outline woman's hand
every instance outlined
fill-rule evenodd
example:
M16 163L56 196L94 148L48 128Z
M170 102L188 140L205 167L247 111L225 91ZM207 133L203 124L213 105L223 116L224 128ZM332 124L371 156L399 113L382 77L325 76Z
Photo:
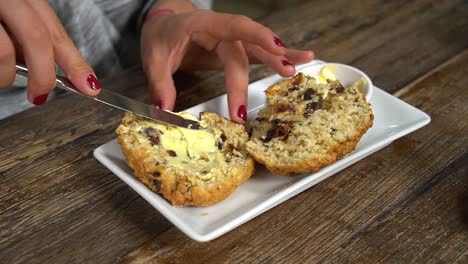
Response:
M55 63L57 63L76 87L85 94L93 96L99 92L100 86L91 67L83 59L64 29L56 15L46 0L0 0L0 87L9 86L15 79L15 68L16 60L24 60L29 70L28 87L28 100L37 105L45 103L48 95L55 86Z
M177 14L158 14L144 25L142 31L142 54L143 66L148 78L153 98L161 108L172 110L176 96L176 92L172 78L172 74L178 69L204 70L224 68L230 116L232 120L241 123L245 122L247 118L246 112L249 63L263 63L269 66L284 77L289 77L295 74L294 64L304 63L313 60L314 54L310 51L303 51L287 49L279 38L269 29L244 16L216 13L205 9Z

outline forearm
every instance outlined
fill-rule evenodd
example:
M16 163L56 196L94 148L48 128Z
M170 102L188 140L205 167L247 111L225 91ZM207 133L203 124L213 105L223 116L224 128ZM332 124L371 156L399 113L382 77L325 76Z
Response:
M197 6L193 5L191 1L187 0L156 0L151 9L152 10L154 10L164 8L169 8L175 10L177 13L188 12L192 11L197 10Z

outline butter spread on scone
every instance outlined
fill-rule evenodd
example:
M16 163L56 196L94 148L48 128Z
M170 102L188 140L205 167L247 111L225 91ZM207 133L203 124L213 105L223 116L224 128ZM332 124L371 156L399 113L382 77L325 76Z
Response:
M317 78L299 73L291 79L285 80L271 86L265 91L267 98L267 107L259 111L257 118L249 123L249 128L250 139L247 144L247 149L257 162L264 164L269 170L280 175L291 176L302 173L315 172L321 168L332 163L353 150L362 136L373 123L372 109L358 88L362 85L361 81L349 87L343 87L336 78L332 69L326 67Z
M166 149L174 151L175 155L169 156L173 159L174 165L180 166L184 166L184 163L201 159L206 159L214 162L217 158L216 141L216 134L204 129L198 130L190 129L153 122L145 122L145 129L154 128L154 133L156 133L161 146ZM190 120L199 121L196 117L188 113L180 112L182 113L173 113ZM141 133L139 137L140 140L147 140L148 133ZM202 121L201 126L206 128L206 125Z
M127 113L117 131L118 139L128 164L134 171L136 176L152 190L160 193L174 205L181 206L191 205L206 206L217 202L225 198L235 190L239 185L254 173L254 162L250 155L245 151L245 144L248 140L248 136L243 126L232 122L213 113L206 112L201 114L200 123L202 127L208 127L212 130L193 130L162 124ZM197 120L195 116L185 113L177 113L185 118Z

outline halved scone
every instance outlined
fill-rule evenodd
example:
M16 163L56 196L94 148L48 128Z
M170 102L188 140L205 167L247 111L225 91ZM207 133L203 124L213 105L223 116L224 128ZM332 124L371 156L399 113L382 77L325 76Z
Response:
M200 123L205 127L209 127L213 131L184 129L158 123L132 114L126 114L117 130L118 140L127 162L139 179L152 190L161 194L175 206L207 206L223 200L254 173L254 161L245 149L248 136L243 126L232 122L214 113L205 112L200 115ZM186 118L195 118L187 114L180 113Z
M312 77L300 73L290 79L285 80L271 86L265 91L268 103L267 107L259 111L257 118L249 124L250 139L247 143L247 151L260 163L264 164L271 171L282 176L293 176L301 173L316 172L321 168L335 162L339 158L354 150L360 139L373 124L373 116L371 107L357 87L344 87L337 81L329 80L325 83L319 83Z

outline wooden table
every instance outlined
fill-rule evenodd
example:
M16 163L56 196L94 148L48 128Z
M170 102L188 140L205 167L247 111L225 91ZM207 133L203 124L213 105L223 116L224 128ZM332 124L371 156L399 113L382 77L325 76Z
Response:
M320 59L353 65L368 73L376 85L428 113L433 119L428 126L398 140L387 147L213 241L202 244L191 240L169 222L136 193L92 157L92 150L115 137L114 131L122 116L121 112L71 94L66 94L42 107L35 108L0 121L0 263L27 262L50 263L74 262L113 263L117 262L196 263L240 262L244 263L359 262L420 262L468 262L468 138L468 2L463 0L379 1L352 1L342 0L322 1L316 0L272 14L260 21L272 29L291 47L315 50ZM224 93L223 74L210 72L201 74L180 74L176 77L179 90L176 110L180 110ZM117 80L106 80L104 85L134 98L146 99L145 80L138 68ZM273 73L266 66L252 67L251 81Z

